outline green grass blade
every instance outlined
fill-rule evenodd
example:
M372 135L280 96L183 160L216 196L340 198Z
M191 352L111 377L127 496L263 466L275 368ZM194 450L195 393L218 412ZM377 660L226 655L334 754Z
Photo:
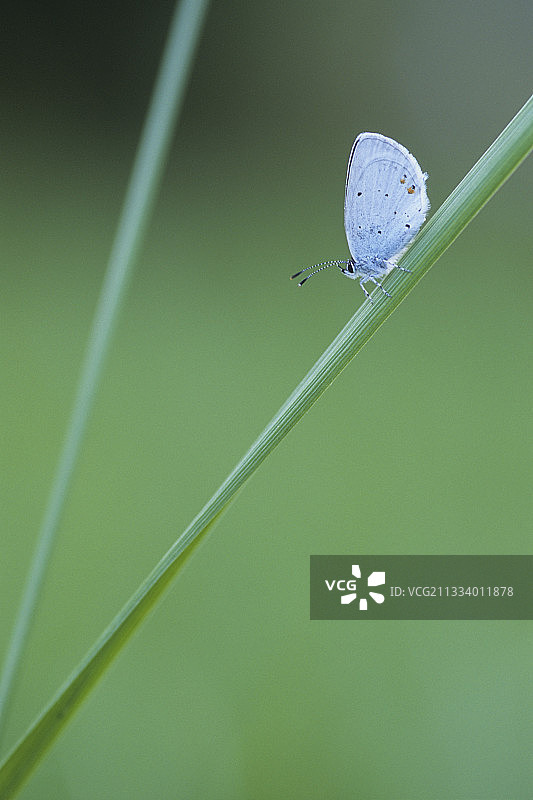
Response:
M432 265L533 148L533 98L530 98L516 116L423 229L400 263L413 273L395 271L388 276L386 285L393 298L386 298L378 289L373 293L374 305L364 302L344 328L319 359L222 485L163 558L104 633L80 666L34 723L0 768L0 798L8 797L28 776L34 765L63 729L69 718L174 577L186 557L205 534L253 472L300 419L411 290Z
M5 724L10 697L50 558L57 528L60 520L99 381L104 361L120 306L150 214L168 152L177 117L182 103L192 60L209 0L183 0L176 8L170 27L150 105L141 137L99 300L93 320L71 414L28 574L4 662L0 683L0 736Z
M32 771L45 754L67 721L73 714L111 663L120 649L139 625L176 575L184 566L217 519L217 514L187 550L171 562L166 562L163 570L159 571L155 582L149 579L142 584L134 595L135 602L127 615L120 614L112 623L48 706L31 728L31 734L24 737L14 752L3 765L0 780L0 796L3 800L14 796L30 776Z

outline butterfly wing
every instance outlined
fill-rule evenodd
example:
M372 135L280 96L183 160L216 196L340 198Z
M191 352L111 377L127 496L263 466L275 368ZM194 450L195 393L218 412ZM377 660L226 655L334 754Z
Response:
M346 236L351 254L356 262L367 258L390 259L399 254L409 243L418 231L425 220L430 205L425 186L427 175L423 173L418 163L405 147L393 140L377 133L362 133L355 140L349 158L346 182L344 214Z

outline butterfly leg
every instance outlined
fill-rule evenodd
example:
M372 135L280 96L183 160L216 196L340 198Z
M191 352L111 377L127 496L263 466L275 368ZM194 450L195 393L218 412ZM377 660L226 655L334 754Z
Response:
M411 273L412 271L396 264L393 265L393 266L398 269L405 272Z
M391 297L390 293L386 291L382 284L377 281L374 277L369 277L368 279L372 281L376 286L378 286L387 297Z
M373 303L372 299L369 293L366 289L364 285L363 285L366 280L369 280L366 277L360 280L360 286L364 293L366 297L370 302L372 305Z

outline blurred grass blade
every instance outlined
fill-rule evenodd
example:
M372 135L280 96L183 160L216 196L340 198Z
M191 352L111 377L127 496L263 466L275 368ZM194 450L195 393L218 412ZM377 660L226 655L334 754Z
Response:
M95 313L70 418L22 597L4 662L0 683L0 737L5 723L11 690L27 639L54 542L55 535L61 516L100 377L105 356L128 280L151 212L187 83L193 56L209 0L184 0L176 6L132 171L99 300Z
M47 708L31 728L31 735L26 735L13 753L2 766L0 780L0 799L5 800L14 796L29 777L33 769L51 745L65 723L74 712L115 657L117 652L148 613L167 586L186 563L220 515L216 515L196 539L192 546L171 562L165 562L165 569L158 574L157 580L148 585L148 580L141 585L134 596L136 601L126 619L121 615L110 625L96 645L87 655L76 671L60 690L55 700Z
M393 298L386 298L379 289L373 293L374 305L364 302L341 332L316 363L229 476L121 611L75 672L31 727L0 768L0 799L17 789L63 728L71 715L172 580L185 557L227 506L253 472L300 419L444 251L533 148L533 98L530 98L517 115L421 231L401 262L412 274L396 270L388 276L386 285Z

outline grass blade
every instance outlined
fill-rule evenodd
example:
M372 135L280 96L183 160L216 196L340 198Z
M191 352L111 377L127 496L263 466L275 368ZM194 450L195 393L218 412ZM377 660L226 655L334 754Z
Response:
M170 27L150 105L141 137L99 300L94 316L70 418L25 585L3 666L0 682L0 737L4 727L15 677L25 646L51 554L56 534L93 403L113 329L138 250L151 212L185 90L195 48L209 0L183 0L176 8Z
M253 472L302 417L434 263L533 148L533 96L526 103L515 117L426 225L402 260L402 266L414 271L407 273L396 270L387 277L386 285L393 298L386 298L378 288L373 295L374 305L365 301L323 354L221 486L120 612L71 677L34 723L0 768L0 798L8 797L28 776L34 765L63 729L69 718L170 583L185 559L197 545Z

